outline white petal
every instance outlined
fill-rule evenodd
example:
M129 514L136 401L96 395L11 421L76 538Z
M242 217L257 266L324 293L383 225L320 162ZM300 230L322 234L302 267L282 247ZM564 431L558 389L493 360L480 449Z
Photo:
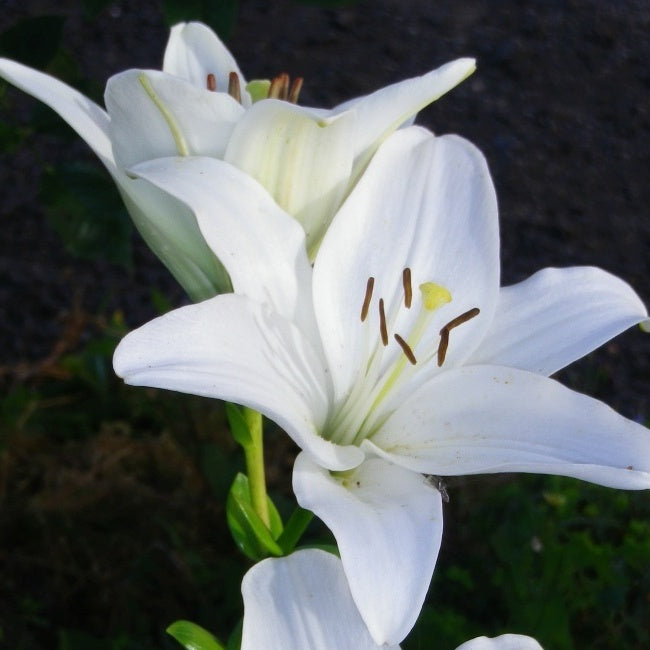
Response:
M355 119L354 113L346 113L329 119L317 118L305 109L280 100L264 100L256 103L238 124L232 135L224 159L258 180L282 207L302 224L307 236L308 251L314 250L340 204L347 186L352 166L352 151L351 141Z
M498 366L468 366L444 373L419 389L386 421L367 447L392 461L416 471L439 475L455 475L506 472L525 472L571 476L606 486L628 489L650 489L650 430L621 416L601 402L570 390L555 381L530 372Z
M379 646L372 640L353 602L340 561L335 556L320 550L313 549L299 551L285 558L264 560L249 570L242 581L242 592L245 608L241 650L381 650ZM385 650L399 650L399 646L381 646Z
M60 115L80 136L90 147L112 174L116 171L109 136L109 118L103 109L82 94L55 78L10 60L0 58L0 76L20 89L46 104Z
M358 448L344 448L325 441L317 434L327 414L328 398L328 381L318 356L297 328L264 305L259 305L242 296L226 294L201 303L180 308L152 321L127 335L117 347L113 360L116 373L129 384L162 388L235 402L256 409L276 422L301 446L307 447L312 455L326 466L341 470L356 466L363 456Z
M536 640L531 637L515 634L505 634L494 638L478 637L464 643L455 650L543 650L541 646Z
M335 536L354 600L376 643L399 643L409 632L417 619L429 585L440 547L442 532L442 509L440 493L421 476L376 458L367 460L344 477L335 477L311 461L305 452L296 458L293 477L293 488L300 505L312 511L327 524Z
M353 109L357 115L357 128L354 140L355 162L355 177L365 166L374 152L381 142L423 108L449 91L470 75L476 69L475 60L471 58L462 58L446 64L424 75L399 82L383 88L369 95L349 101L333 109L332 113L337 114L345 110Z
M228 93L229 73L236 72L239 77L242 100L246 106L250 105L250 97L245 89L246 82L233 56L213 31L204 24L197 22L175 24L171 30L164 57L163 71L180 77L203 89L207 88L207 75L212 73L215 77L217 92Z
M259 302L270 302L275 310L286 318L297 323L314 342L318 340L311 304L311 268L305 252L304 233L295 220L281 210L259 184L227 163L211 158L170 158L147 162L133 168L132 172L149 181L186 204L194 213L205 240L230 273L234 290Z
M501 290L494 319L484 340L469 362L509 366L549 375L593 350L623 331L647 318L647 310L638 296L628 284L615 276L595 267L575 267L563 269L544 268L523 282Z
M151 249L163 262L192 299L197 302L231 290L230 277L206 243L193 214L185 204L143 180L130 178L120 170L121 183L118 187L127 208L137 228Z
M397 311L397 316L389 328L390 346L384 354L387 364L401 354L401 349L393 339L393 332L407 338L419 311L419 284L431 281L448 288L454 299L435 313L416 355L425 357L437 349L440 328L455 317L474 307L482 309L480 315L452 332L445 366L458 363L475 348L491 319L498 295L499 276L497 207L495 193L484 157L472 144L455 136L435 137L417 126L394 133L380 148L357 186L340 210L328 231L314 265L314 293L317 318L333 375L337 398L345 395L379 340L378 299L383 296L388 312ZM411 267L415 306L409 310L403 307L402 270ZM373 298L368 319L362 326L360 314L369 275L375 278ZM435 362L426 365L425 373L438 371Z
M227 94L210 92L172 75L156 71L128 70L110 78L106 86L105 101L111 120L110 130L116 161L125 167L150 159L175 155L207 155L222 158L225 152L228 140L237 122L245 112L244 108Z

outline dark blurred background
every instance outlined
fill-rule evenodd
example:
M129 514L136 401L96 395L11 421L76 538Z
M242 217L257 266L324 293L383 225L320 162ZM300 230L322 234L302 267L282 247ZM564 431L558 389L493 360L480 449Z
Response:
M238 458L222 427L223 417L203 401L127 391L110 376L110 351L120 333L185 300L181 291L129 227L107 178L86 147L57 117L5 84L0 89L0 379L3 389L0 447L0 648L153 648L168 644L158 632L175 618L192 618L214 628L236 621L238 579L246 564L222 559L224 528L221 500ZM538 0L525 3L490 0L364 0L349 3L242 0L238 2L141 2L0 0L0 52L59 76L100 102L106 78L128 67L160 68L170 22L190 7L214 17L247 78L268 78L282 71L306 78L300 103L327 106L426 71L458 56L476 56L479 70L454 91L421 113L418 122L439 133L455 132L477 143L488 159L500 202L503 283L517 282L544 266L597 265L623 277L649 302L650 198L649 165L650 3L642 0ZM549 479L518 479L514 489L512 477L452 483L447 535L432 592L433 604L407 647L451 647L469 633L516 631L539 635L549 648L631 648L650 642L644 628L650 614L650 529L638 528L649 511L647 494L629 496ZM566 384L604 400L632 419L648 422L650 340L635 328L560 374ZM270 472L281 499L286 494L293 450L281 435L271 433ZM513 517L475 519L480 498L491 499ZM484 576L464 564L476 543ZM234 589L228 605L219 605L220 587ZM503 539L522 538L516 550L504 551ZM577 577L567 568L593 556Z

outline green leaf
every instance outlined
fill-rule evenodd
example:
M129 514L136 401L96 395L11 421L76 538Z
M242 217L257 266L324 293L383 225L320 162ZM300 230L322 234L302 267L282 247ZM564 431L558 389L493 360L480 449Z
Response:
M228 640L226 650L240 650L241 646L242 636L243 622L242 618L235 627L232 632Z
M283 549L275 540L281 535L283 527L281 518L272 501L267 497L270 520L270 530L263 522L252 506L248 479L243 473L238 473L232 485L228 495L226 506L227 521L236 544L245 555L253 560L258 561L270 555L277 556L283 556Z
M17 60L24 64L43 70L58 52L61 39L64 17L59 15L45 15L24 19L10 27L0 34L0 55Z
M163 13L166 23L171 26L179 22L195 20L199 20L210 26L225 41L230 35L236 18L238 7L238 0L163 0Z
M179 620L170 625L165 631L188 650L225 650L223 645L209 632L197 624L184 620Z
M66 248L72 255L85 259L109 261L130 269L132 264L131 247L131 221L113 184L105 173L96 167L86 163L73 163L50 170L43 177L41 188L41 198L47 208L47 216L52 226L63 241Z
M241 446L245 448L251 444L252 444L252 440L249 427L240 409L237 405L230 403L226 403L226 413L227 417L233 437Z

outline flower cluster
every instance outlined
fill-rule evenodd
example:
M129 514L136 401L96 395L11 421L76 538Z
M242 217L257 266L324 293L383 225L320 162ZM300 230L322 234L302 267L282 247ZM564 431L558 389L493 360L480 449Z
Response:
M162 71L128 70L108 80L105 111L56 80L7 60L0 60L0 75L55 108L93 148L114 178L140 232L197 303L171 312L128 334L115 351L114 370L128 382L227 400L257 410L280 425L302 449L295 462L292 485L298 502L325 522L336 538L341 559L314 549L259 563L245 576L243 648L397 648L417 620L433 573L442 537L442 494L431 477L503 472L531 472L571 476L614 488L650 488L650 436L644 427L619 415L600 402L563 387L548 376L649 316L641 300L625 282L596 267L545 269L513 287L500 287L498 213L494 188L484 156L471 143L457 136L438 136L408 123L418 110L463 80L475 67L472 59L460 59L421 77L402 82L330 110L296 106L300 83L282 75L269 82L246 82L230 53L208 28L194 22L173 27ZM506 635L497 639L473 639L462 650L540 648L532 638Z

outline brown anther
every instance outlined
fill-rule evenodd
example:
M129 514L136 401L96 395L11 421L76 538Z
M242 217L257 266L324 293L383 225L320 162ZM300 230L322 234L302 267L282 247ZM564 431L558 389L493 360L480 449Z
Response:
M403 275L404 301L406 308L410 308L412 301L412 292L411 275L411 271L408 267L403 270Z
M288 101L296 105L298 102L299 95L303 85L303 81L304 81L302 77L296 77L291 85L288 97Z
M440 332L440 337L441 337L437 353L437 362L438 368L442 366L444 362L448 346L449 340L449 329L443 328Z
M388 336L386 320L384 306L384 301L382 297L379 301L380 330L381 337L383 345L386 346L388 345Z
M241 103L241 91L239 77L237 73L233 71L229 73L228 94L234 98L237 102Z
M449 339L449 334L451 330L468 321L475 317L480 313L480 309L475 307L463 313L446 324L439 332L441 338L437 354L437 361L439 368L443 365L448 347Z
M480 313L480 309L475 307L462 314L455 318L445 325L443 329L450 330L468 321L476 316Z
M366 319L368 314L373 291L374 285L374 277L369 277L367 282L365 295L361 311L361 320L363 323Z
M412 350L406 341L398 334L394 334L395 339L402 349L405 355L411 364L415 365L417 362L416 358Z
M286 73L281 73L272 79L268 94L268 98L285 100L288 98L289 90L289 75Z
M217 90L217 86L215 74L209 73L207 76L207 88L209 91L213 91L213 92Z

